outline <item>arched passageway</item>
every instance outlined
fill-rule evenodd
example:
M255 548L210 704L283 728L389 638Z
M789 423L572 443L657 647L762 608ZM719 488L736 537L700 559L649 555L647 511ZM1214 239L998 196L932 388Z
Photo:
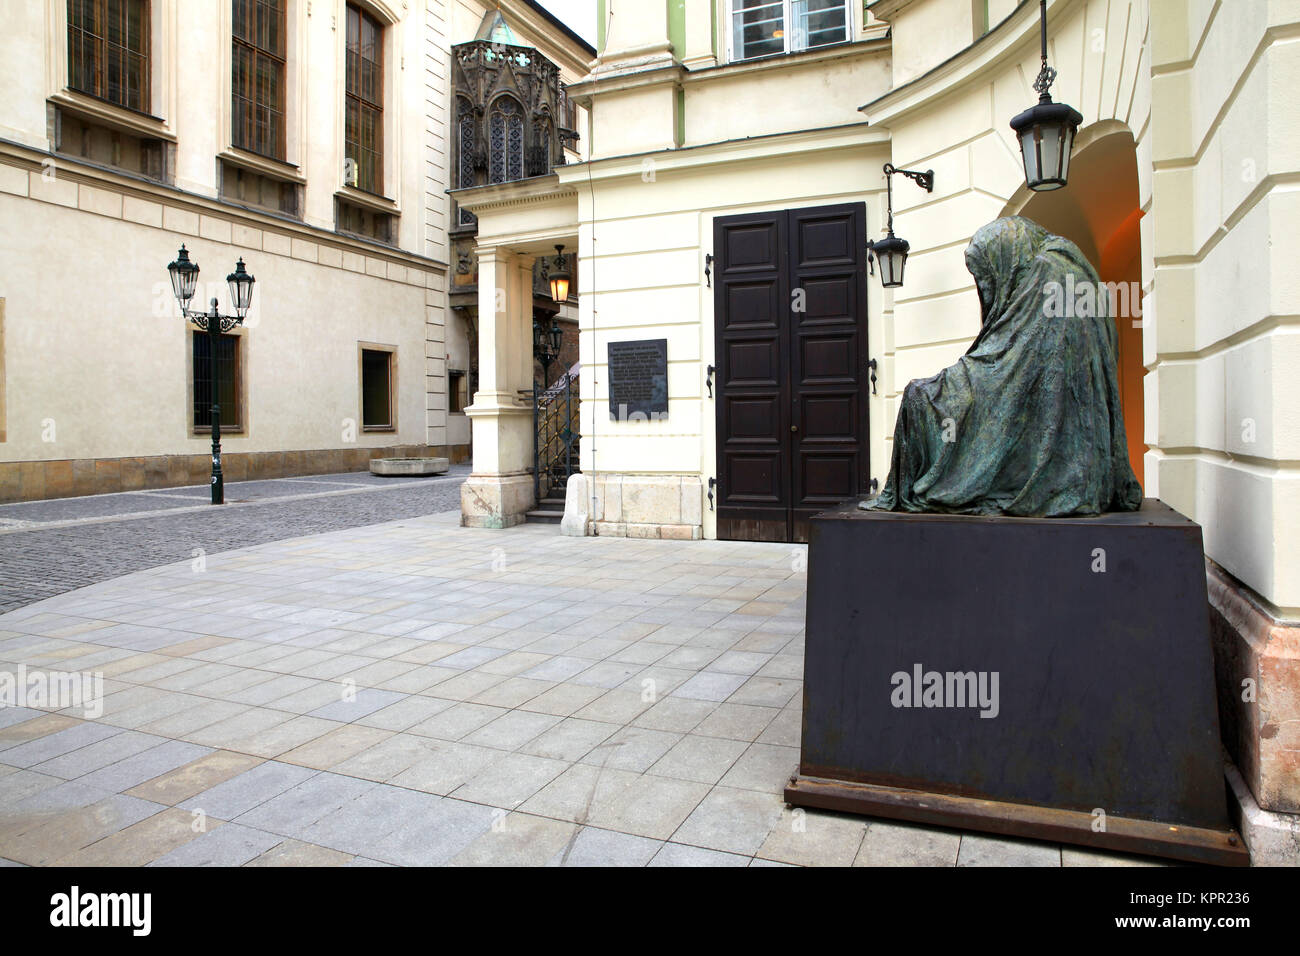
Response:
M1075 242L1109 286L1118 334L1119 385L1131 464L1139 480L1144 482L1143 402L1142 299L1140 209L1136 149L1132 133L1121 123L1108 121L1080 131L1070 169L1069 186L1059 190L1018 196L1008 207L1007 214L1020 214Z

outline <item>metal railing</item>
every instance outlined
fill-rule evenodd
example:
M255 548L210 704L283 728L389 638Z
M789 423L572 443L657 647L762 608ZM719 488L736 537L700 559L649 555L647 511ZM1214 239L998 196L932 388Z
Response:
M580 364L576 363L550 387L537 386L521 392L531 403L533 409L534 451L533 472L536 501L541 501L555 486L564 487L571 475L579 472L579 450L580 430L579 407L579 382Z

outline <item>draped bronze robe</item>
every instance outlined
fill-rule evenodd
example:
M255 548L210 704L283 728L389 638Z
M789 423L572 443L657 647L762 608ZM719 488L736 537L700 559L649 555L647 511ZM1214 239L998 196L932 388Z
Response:
M1104 291L1096 297L1095 315L1073 315L1074 300L1063 293L1086 282L1101 290L1097 273L1073 243L1020 216L996 220L977 231L966 251L967 268L975 278L982 308L982 327L972 346L958 362L931 378L911 381L905 389L897 417L890 474L884 490L871 507L893 511L1052 517L1136 510L1143 494L1129 463L1117 381L1117 334ZM1055 300L1046 293L1057 282L1063 294Z

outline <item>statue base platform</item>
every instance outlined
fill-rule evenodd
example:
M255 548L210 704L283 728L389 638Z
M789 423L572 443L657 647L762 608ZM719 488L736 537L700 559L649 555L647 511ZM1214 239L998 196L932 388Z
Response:
M992 518L861 511L854 502L812 518L800 768L784 792L787 803L1220 865L1249 865L1247 849L1230 824L1217 712L1201 528L1159 501L1148 498L1140 511L1074 519Z

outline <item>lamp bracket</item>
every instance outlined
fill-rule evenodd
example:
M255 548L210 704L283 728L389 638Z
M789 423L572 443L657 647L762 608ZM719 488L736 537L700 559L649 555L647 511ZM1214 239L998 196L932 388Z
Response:
M885 175L890 176L896 173L911 179L928 192L932 192L934 184L934 170L921 171L900 169L888 163L884 167Z
M217 314L186 310L184 315L198 330L206 332L211 331L212 324L215 320L217 331L221 334L227 334L235 328L243 324L243 319L237 316L228 316Z

